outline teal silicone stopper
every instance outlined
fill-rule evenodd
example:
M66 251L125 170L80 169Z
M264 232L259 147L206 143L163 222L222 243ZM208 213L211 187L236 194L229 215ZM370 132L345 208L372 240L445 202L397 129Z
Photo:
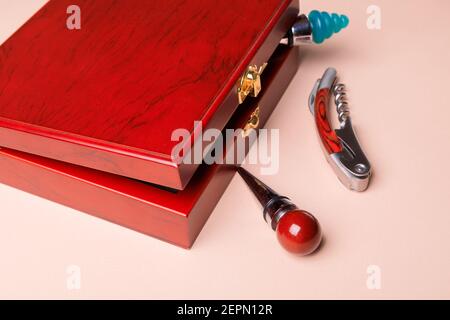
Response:
M339 32L345 28L349 25L349 18L345 15L340 15L335 13L331 14L327 12L321 12L314 10L309 14L308 18L311 25L313 38L313 42L319 44L330 38L334 34Z

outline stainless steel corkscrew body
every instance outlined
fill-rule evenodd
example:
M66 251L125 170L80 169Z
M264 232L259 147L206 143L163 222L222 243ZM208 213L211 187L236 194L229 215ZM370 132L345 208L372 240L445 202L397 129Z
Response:
M326 158L331 165L339 179L347 188L356 191L365 191L368 187L372 172L372 168L363 151L354 132L349 111L345 89L345 85L337 82L337 73L334 68L327 69L322 78L317 81L310 96L309 103L309 108L315 119L317 131L319 135ZM328 119L328 106L331 95L333 95L341 128L333 130Z

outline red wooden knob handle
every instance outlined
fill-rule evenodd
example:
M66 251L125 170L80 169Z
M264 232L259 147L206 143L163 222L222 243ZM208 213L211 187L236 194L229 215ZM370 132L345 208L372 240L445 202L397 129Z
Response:
M307 255L313 253L319 246L322 239L322 234L320 226L316 218L306 211L300 210L296 210L285 213L279 222L276 229L277 237L281 245L289 252L300 255Z

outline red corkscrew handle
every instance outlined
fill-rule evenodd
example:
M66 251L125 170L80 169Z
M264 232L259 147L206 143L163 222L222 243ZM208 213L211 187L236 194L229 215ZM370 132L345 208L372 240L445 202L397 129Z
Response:
M318 91L315 102L315 119L317 127L318 132L324 146L328 154L338 153L342 151L342 146L340 141L335 132L332 128L330 122L328 118L327 111L329 103L330 95L330 89L324 88Z
M276 230L278 240L283 247L289 252L300 255L307 255L313 253L319 246L322 240L322 235L321 228L316 218L306 211L300 210L296 210L285 213L278 223Z

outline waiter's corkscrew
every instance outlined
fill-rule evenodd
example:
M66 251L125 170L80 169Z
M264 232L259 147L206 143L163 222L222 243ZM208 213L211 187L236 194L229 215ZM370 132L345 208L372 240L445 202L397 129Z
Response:
M321 79L317 80L309 99L309 107L312 114L314 115L317 131L321 141L323 149L328 161L331 165L341 182L348 188L355 191L365 191L368 187L372 171L371 166L362 149L354 132L350 116L344 85L337 82L337 71L332 68L328 68L325 72ZM333 130L328 118L328 106L331 94L333 94L336 105L340 126L338 130Z

